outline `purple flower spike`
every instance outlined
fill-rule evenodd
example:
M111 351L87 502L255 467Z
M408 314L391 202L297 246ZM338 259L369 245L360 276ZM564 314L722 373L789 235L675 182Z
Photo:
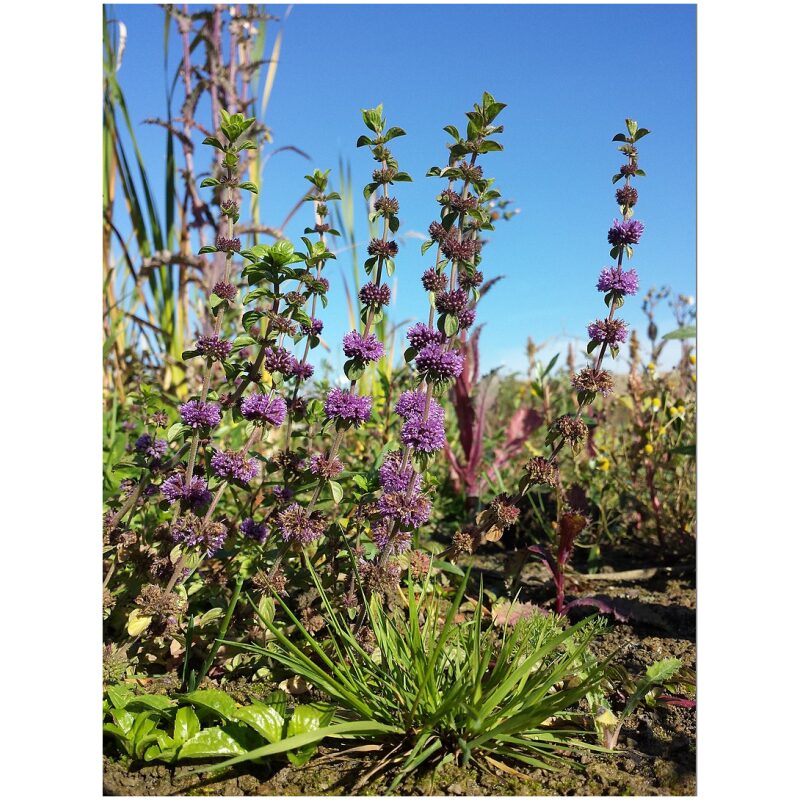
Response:
M191 400L186 403L179 405L178 409L183 422L190 427L195 429L202 428L208 428L216 426L220 422L221 418L220 408L216 405L212 403L195 400Z
M443 382L459 376L463 368L463 357L457 352L453 350L446 350L434 343L430 343L423 348L416 357L415 362L420 375L428 381Z
M610 345L616 345L625 342L627 338L627 324L622 320L616 319L606 320L597 320L588 326L588 334L591 340L598 342L604 342Z
M644 230L644 224L635 219L632 219L620 221L615 219L608 233L608 241L612 246L632 245L638 243Z
M301 381L306 380L312 376L314 372L314 366L306 362L301 362L292 356L292 360L290 373Z
M310 324L301 323L300 326L301 331L307 336L319 336L323 329L323 321L312 317L310 320Z
M378 511L383 518L395 519L404 527L418 528L427 522L431 513L431 504L428 499L417 495L408 496L403 492L390 492L382 495L378 502Z
M232 348L232 343L217 336L203 336L198 339L196 347L199 352L209 358L215 360L222 361L230 355Z
M155 461L159 461L167 451L168 445L167 440L155 438L148 434L144 434L135 441L135 448L137 452L150 458Z
M241 412L245 419L253 421L258 425L270 424L277 427L281 425L285 417L287 409L285 401L280 397L271 398L267 395L261 394L252 394L241 402Z
M365 305L377 308L381 306L388 305L391 299L391 294L389 286L385 284L377 286L372 282L364 284L359 292L359 296L361 300Z
M605 292L612 291L624 295L634 295L638 291L639 285L638 276L634 268L626 272L620 266L602 269L597 284L598 291Z
M258 462L254 459L246 457L243 453L231 451L224 452L218 451L211 456L211 467L218 477L228 480L235 480L246 483L256 477L258 473Z
M379 477L382 488L387 492L406 492L413 477L413 486L411 490L414 494L418 494L421 484L421 476L416 473L411 464L407 464L405 468L401 468L401 455L399 451L394 451L387 454L383 464L379 469Z
M208 490L206 481L198 476L192 476L187 486L185 482L185 476L180 473L176 473L165 480L161 486L161 492L171 505L180 500L185 500L191 508L197 508L206 504L211 501L211 494Z
M429 414L428 420L423 421L421 416L412 416L404 425L401 431L400 438L403 444L425 453L432 453L441 449L445 443L445 437L443 419Z
M277 516L277 526L284 541L290 541L305 545L319 538L323 535L326 526L324 518L316 511L309 516L299 504L293 503Z
M242 521L239 530L246 537L254 540L263 545L268 535L267 527L262 523L256 523L252 518L248 517Z
M444 340L444 335L439 331L429 326L424 323L420 322L411 327L408 331L406 335L412 348L416 350L420 350L428 344L433 343L441 344Z
M384 347L374 334L369 334L365 337L354 330L346 334L343 339L343 347L344 353L348 358L352 358L364 363L368 363L377 361L384 356Z
M324 406L326 417L357 427L371 417L372 398L368 396L360 396L339 388L334 388L328 393Z

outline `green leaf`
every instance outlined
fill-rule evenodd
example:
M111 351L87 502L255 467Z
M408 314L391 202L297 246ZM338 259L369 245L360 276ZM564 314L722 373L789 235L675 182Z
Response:
M280 741L283 733L284 719L275 707L253 702L251 706L244 707L237 710L237 718L249 726L269 742L274 743Z
M402 128L398 127L391 127L384 133L383 137L384 141L388 141L392 139L397 137L406 135L406 132Z
M179 708L176 714L173 733L173 739L177 745L183 744L197 734L201 728L200 722L194 710L189 706L184 706Z
M666 334L661 338L664 340L682 340L692 338L696 338L696 326L685 326Z
M247 753L231 736L220 728L215 727L203 730L196 734L181 747L178 756L178 761L193 758L206 758L226 756L238 756Z
M212 245L207 245L200 248L197 254L204 254L213 253L217 252L217 247Z
M108 687L106 691L108 698L113 706L118 709L125 709L129 701L133 699L135 696L129 689L121 685L113 685Z
M454 336L458 332L459 325L458 316L451 314L446 314L444 322L444 331L447 336L450 337Z
M359 147L367 145L372 145L373 141L366 135L361 134L357 141L356 146Z
M141 695L135 697L128 702L126 708L137 710L146 709L161 712L169 708L174 707L175 703L171 699L164 695Z
M254 182L247 181L239 184L238 185L239 188L253 193L258 195L258 188Z
M215 137L206 137L202 142L203 145L210 145L220 150L224 150L225 148L221 142Z
M314 730L284 739L273 744L269 744L213 766L215 770L263 757L281 753L320 741L326 737L339 738L362 738L379 737L389 734L399 735L404 733L404 728L371 721L358 721L338 724ZM209 767L203 767L191 772L207 771Z
M232 721L236 719L237 709L236 703L229 695L222 691L218 690L198 690L193 692L183 695L183 699L192 704L211 711L228 721Z
M316 731L328 725L333 715L333 709L321 709L308 705L301 705L296 707L288 725L287 737L289 737ZM296 766L302 766L311 758L316 750L316 744L309 744L293 753L288 751L287 756L291 763Z
M343 491L342 487L340 483L336 481L330 480L328 484L334 503L338 504L341 503L343 496Z
M201 188L219 186L220 182L219 180L211 177L206 177L208 178L203 179L200 185Z
M172 442L181 434L185 427L182 422L175 422L168 430L166 436L168 442Z

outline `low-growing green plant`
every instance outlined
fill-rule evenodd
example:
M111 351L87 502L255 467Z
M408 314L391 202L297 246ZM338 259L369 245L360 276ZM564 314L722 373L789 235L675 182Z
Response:
M604 705L599 705L596 711L595 723L599 734L605 746L612 750L616 747L625 719L631 715L637 707L655 687L665 684L678 673L682 665L680 659L674 658L665 658L650 665L629 696L622 712L617 717Z
M326 736L367 738L387 744L383 767L397 767L391 790L409 773L428 760L457 759L464 765L473 757L493 761L498 757L546 768L568 746L592 747L580 730L570 724L576 715L575 706L604 679L604 665L590 656L587 648L604 624L592 616L570 627L550 615L538 615L514 627L504 626L500 632L482 625L483 589L481 585L471 616L459 620L469 576L465 576L448 601L435 594L428 574L418 586L409 578L406 611L389 612L376 594L366 601L364 626L354 627L350 618L333 608L309 562L308 567L321 594L330 636L319 643L279 595L278 599L288 620L300 635L299 644L272 620L262 620L277 641L267 646L239 645L280 663L328 695L338 708L333 724L309 734L258 748L223 763L222 767L276 753L288 747L320 741Z
M247 705L239 705L225 692L217 690L199 690L180 695L173 699L163 695L135 695L123 685L109 686L103 712L113 720L103 725L104 733L114 738L122 752L133 760L146 762L157 761L173 764L180 761L238 756L266 742L274 744L327 726L333 715L333 708L326 704L296 705L291 711L287 707L287 697L283 691L274 691L261 701L255 701ZM286 750L286 757L294 766L302 766L312 757L317 748L313 743L293 750Z

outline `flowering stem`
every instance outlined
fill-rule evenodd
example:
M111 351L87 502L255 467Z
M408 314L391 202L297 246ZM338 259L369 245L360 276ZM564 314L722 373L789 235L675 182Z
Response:
M189 486L194 470L200 438L200 431L198 427L194 432L192 438L189 457L187 463L184 480L187 487ZM206 360L201 393L201 403L206 401L209 389L213 359ZM230 278L233 250L228 248L225 255L224 282L228 283ZM213 334L216 338L220 333L224 315L221 310L214 318ZM228 201L233 203L232 173L231 168L227 166ZM233 217L228 214L227 219L229 240L233 240Z

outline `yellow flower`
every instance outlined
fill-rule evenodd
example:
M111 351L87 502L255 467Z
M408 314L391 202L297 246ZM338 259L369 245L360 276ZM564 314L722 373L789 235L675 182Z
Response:
M685 412L685 408L681 403L677 408L677 413L683 415Z
M652 408L656 410L660 409L662 404L660 398L653 398L651 402Z
M654 363L653 362L649 362L647 365L647 369L652 372L655 371L656 367Z
M659 436L663 436L667 433L667 429L665 426L661 426L660 428L659 426L658 432Z
M654 452L654 448L652 444L649 443L644 446L644 452L649 455L653 453Z
M675 406L671 406L669 409L669 415L674 416L678 414L678 410Z
M696 364L696 355L692 354L690 354L689 357L689 361L692 365Z
M597 463L598 468L603 471L608 471L610 468L610 463L609 459L605 457L601 457Z
M697 377L695 373L692 373L691 378L693 382L696 382L697 378Z

